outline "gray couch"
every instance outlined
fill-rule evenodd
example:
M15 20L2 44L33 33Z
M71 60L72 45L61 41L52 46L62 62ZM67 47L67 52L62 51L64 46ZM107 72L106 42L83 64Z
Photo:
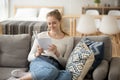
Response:
M0 35L0 80L5 80L10 77L10 72L15 69L21 69L28 70L29 62L28 64L27 57L31 47L32 39L30 35L26 34L21 34L19 35ZM103 41L105 45L104 48L104 58L100 65L96 68L92 75L93 75L94 80L120 80L120 58L112 58L112 56L111 51L112 53L111 41L109 37L105 36L87 36L91 39L97 41ZM79 37L74 37L74 46L78 43L81 38Z

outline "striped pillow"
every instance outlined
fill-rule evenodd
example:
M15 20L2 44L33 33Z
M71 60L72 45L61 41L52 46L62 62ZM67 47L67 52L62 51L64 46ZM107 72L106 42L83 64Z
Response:
M84 38L80 40L85 43L89 48L90 49L94 52L95 58L94 62L92 66L93 71L99 64L100 64L103 59L104 55L104 43L103 42L99 42L91 40L88 38Z
M71 73L72 71L73 77L72 79L75 80L79 79L77 78L83 79L87 73L93 63L94 59L94 55L92 59L89 63L87 63L88 64L90 65L87 65L86 66L86 62L89 58L92 54L93 56L93 52L90 50L89 49L86 44L80 41L76 46L72 52L70 56L66 65L66 70L70 71ZM84 67L86 67L87 66L87 69L84 69Z

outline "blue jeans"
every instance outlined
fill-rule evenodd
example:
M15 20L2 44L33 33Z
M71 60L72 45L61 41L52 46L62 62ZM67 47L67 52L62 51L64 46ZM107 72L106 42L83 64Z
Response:
M72 78L72 74L68 71L64 70L60 70L56 68L56 67L49 63L38 57L39 58L37 58L30 63L30 71L32 75L33 80L71 80Z

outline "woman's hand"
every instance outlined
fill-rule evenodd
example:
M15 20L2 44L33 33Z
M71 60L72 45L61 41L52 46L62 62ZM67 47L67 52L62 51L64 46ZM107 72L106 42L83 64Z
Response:
M40 56L43 51L43 50L44 49L39 46L37 46L37 52L35 54L36 57Z
M60 55L57 50L57 48L53 43L51 46L50 44L48 50L52 52L58 57L60 56Z

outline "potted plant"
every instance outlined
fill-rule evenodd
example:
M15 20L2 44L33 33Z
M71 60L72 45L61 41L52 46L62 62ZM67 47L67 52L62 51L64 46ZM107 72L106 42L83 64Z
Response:
M99 6L99 5L101 1L99 0L94 0L95 5L98 6Z

